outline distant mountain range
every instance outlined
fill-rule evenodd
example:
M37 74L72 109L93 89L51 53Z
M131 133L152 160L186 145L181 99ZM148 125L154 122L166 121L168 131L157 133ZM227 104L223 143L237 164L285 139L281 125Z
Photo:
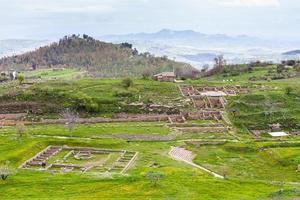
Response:
M292 50L294 51L289 51L282 54L285 55L295 56L299 55L300 57L300 50Z
M186 54L188 55L180 55L183 57L191 61L200 62L208 62L214 60L214 57L215 59L218 55L217 54L209 53L197 53L199 54L190 55Z
M241 35L232 37L224 34L216 34L210 35L197 32L190 30L179 31L175 31L167 29L164 29L160 31L155 33L142 33L122 35L107 35L100 38L111 41L124 41L128 40L151 41L165 41L175 43L180 43L185 42L185 44L190 44L198 46L202 45L207 43L220 45L221 44L226 44L230 43L232 45L254 45L258 42L263 42L259 38L251 37L245 35Z
M140 52L149 52L157 56L167 56L171 59L175 59L179 61L189 63L198 68L200 68L205 64L212 64L214 56L221 54L226 58L229 63L244 63L258 60L267 61L280 62L281 60L299 58L299 50L293 51L289 51L292 49L299 49L300 45L300 41L285 41L285 37L281 40L267 40L245 35L231 36L223 34L206 34L190 30L178 31L168 29L164 29L154 33L135 33L123 35L108 35L97 37L102 41L118 44L125 42L131 43ZM4 56L20 54L25 52L33 50L50 42L46 40L0 40L0 58Z
M141 33L121 35L107 35L99 37L102 40L115 43L126 42L132 43L139 51L148 51L156 55L166 55L172 58L174 58L180 61L188 62L200 68L204 64L208 64L212 63L213 55L223 54L228 61L232 63L242 63L259 60L271 61L278 62L290 55L286 55L281 53L300 46L300 42L291 41L293 42L285 41L285 37L282 41L274 40L268 40L252 37L246 35L230 36L223 34L205 34L191 30L177 31L166 29L161 30L161 31L153 33Z
M9 39L7 40L0 40L0 58L4 56L8 56L18 54L23 53L27 51L32 50L41 46L49 43L49 41L45 40L34 40L16 39Z

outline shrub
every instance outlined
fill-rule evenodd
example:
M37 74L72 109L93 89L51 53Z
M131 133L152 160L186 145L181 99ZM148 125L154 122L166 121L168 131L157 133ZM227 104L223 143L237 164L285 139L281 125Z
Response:
M143 79L149 79L153 74L153 73L150 69L146 69L142 71L142 75Z
M128 90L117 90L115 91L114 92L114 96L119 97L132 97L133 95L134 94L130 91Z
M99 105L98 104L94 102L91 102L87 104L86 103L85 107L88 112L98 112L99 110Z
M146 176L147 178L150 182L153 187L156 187L159 180L160 180L165 177L164 173L160 172L151 171L147 173Z
M26 77L22 74L19 74L17 77L18 80L20 85L24 82L25 78Z
M128 77L123 79L121 85L122 83L122 85L125 89L129 89L128 88L133 86L133 80L130 78Z
M13 172L10 168L9 166L9 162L5 162L7 163L0 165L0 176L3 181L5 181L8 177L9 176L13 174Z
M77 112L70 110L72 109L65 109L65 110L61 112L61 115L60 113L61 118L66 120L66 126L69 132L71 137L72 137L72 133L77 123L79 118L78 113L75 113Z
M290 95L293 91L293 88L289 86L285 88L285 93L286 95Z
M21 123L17 123L16 128L18 136L21 138L23 137L26 131L26 127L25 127L24 123L20 122Z
M294 69L298 72L300 72L300 64L298 62L298 64L294 66Z

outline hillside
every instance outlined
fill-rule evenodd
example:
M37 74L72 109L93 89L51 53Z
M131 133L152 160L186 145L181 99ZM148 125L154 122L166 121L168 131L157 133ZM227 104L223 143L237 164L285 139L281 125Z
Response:
M85 69L92 75L98 77L138 76L140 75L146 70L151 74L180 68L187 70L194 70L194 68L188 65L170 60L166 57L155 57L146 52L141 54L128 43L116 44L105 43L94 39L86 35L82 37L75 35L71 36L66 36L58 42L52 44L48 46L40 47L39 49L21 55L2 58L0 61L0 69L2 70L14 68L21 70L52 68L70 68Z
M272 79L277 71L277 66L258 63L251 68L247 65L235 65L225 68L223 73L195 80L187 80L183 83L161 82L143 79L132 79L133 83L129 88L124 86L124 78L106 79L84 78L80 79L72 75L79 71L75 69L56 70L46 69L26 72L26 77L38 77L29 84L19 84L16 80L0 84L0 114L1 120L0 163L9 163L3 166L10 173L6 180L0 180L1 199L90 199L139 199L143 196L147 199L203 199L207 200L222 199L272 200L279 199L294 199L299 197L300 191L299 181L300 173L296 170L300 162L300 115L300 77ZM271 137L269 131L284 131L290 135L284 137ZM162 177L154 186L149 176L157 174ZM208 96L213 92L226 94L221 97ZM272 128L277 123L281 125L279 130ZM80 151L91 156L82 158ZM292 72L296 69L289 68L287 72ZM28 191L29 184L33 189ZM53 80L48 78L55 76Z
M295 51L290 51L283 53L283 55L287 55L291 56L300 55L300 50L293 50Z

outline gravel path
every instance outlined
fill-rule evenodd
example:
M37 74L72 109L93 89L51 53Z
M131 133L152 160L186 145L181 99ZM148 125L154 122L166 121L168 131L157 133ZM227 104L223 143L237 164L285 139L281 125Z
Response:
M224 177L210 170L203 167L192 162L194 157L194 156L191 151L189 151L183 148L177 147L172 147L169 153L169 155L173 158L177 160L182 161L188 164L193 166L194 167L202 170L208 173L217 178L224 179Z

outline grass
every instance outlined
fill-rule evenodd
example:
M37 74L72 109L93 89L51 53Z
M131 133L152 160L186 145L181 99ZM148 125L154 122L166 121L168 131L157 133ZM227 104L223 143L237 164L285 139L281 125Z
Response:
M88 138L114 134L138 135L139 134L147 134L152 135L150 134L168 135L171 131L164 123L150 122L130 122L126 123L105 123L85 125L77 125L72 132L73 137L83 137ZM26 126L26 133L33 136L36 135L61 136L70 136L71 134L68 130L66 126L62 125L36 125L34 126ZM10 134L17 134L15 127L11 127L6 129L1 133Z
M144 108L139 107L129 106L128 104L135 102L140 102L165 105L172 105L176 103L179 103L182 98L176 85L172 83L165 83L149 80L145 80L137 79L133 81L134 85L128 89L125 89L122 85L120 79L82 79L78 80L59 80L37 83L27 89L20 88L12 94L8 95L3 94L1 97L0 102L14 101L23 102L46 102L56 105L58 109L65 108L72 108L79 111L93 113L96 115L112 115L113 113L126 112L138 113L145 112Z
M191 139L195 139L212 140L230 140L234 139L233 137L226 133L192 133L186 132L184 133L178 137L176 138L179 139L184 139L186 140Z
M55 136L71 136L64 125L26 126L27 137L17 138L15 127L0 129L0 162L9 161L13 169L17 169L22 163L50 145L63 145L124 150L139 152L137 160L126 176L115 175L105 176L95 173L87 174L75 173L56 173L19 170L6 181L0 181L0 199L136 199L203 199L207 200L220 199L263 199L294 199L298 197L300 188L299 183L300 174L296 170L300 160L300 144L297 136L274 140L273 138L265 136L259 141L252 138L248 132L249 128L267 128L270 123L280 122L288 131L300 121L300 103L298 93L300 78L269 81L256 81L249 83L248 79L253 76L265 76L269 69L275 66L267 68L255 68L253 72L242 73L238 76L225 76L220 75L187 82L198 85L245 85L251 87L252 93L229 98L227 111L235 129L235 135L239 136L240 142L227 133L210 133L202 134L186 132L178 136L177 141L163 142L137 142L118 139L106 139L102 136L115 134L120 135L127 134L132 136L141 134L158 135L168 135L172 130L164 123L153 122L135 123L117 123L85 124L79 125L74 129L73 138L64 138ZM146 112L143 110L135 110L128 107L128 103L139 102L167 105L181 104L183 99L178 89L178 85L173 83L164 83L147 80L135 79L132 87L127 90L121 86L121 79L90 79L68 80L76 72L64 71L59 75L52 71L47 71L32 75L37 76L42 75L45 80L58 76L63 77L56 81L48 81L36 84L29 88L17 88L12 92L13 100L22 101L51 102L64 107L71 107L90 112L88 116L110 116L118 112ZM184 146L193 152L196 156L194 162L220 174L227 176L225 180L216 179L207 174L184 163L171 159L168 155L171 146ZM160 181L157 187L152 187L145 175L150 171L159 171L165 173L165 178ZM181 140L212 141L228 141L224 144L212 145L188 146ZM8 86L0 85L1 102L7 102L12 97L6 95L9 87L14 88L12 84ZM194 120L186 123L202 125L214 123L214 121ZM295 88L291 95L286 95L284 91L289 86ZM230 112L231 108L237 108L240 112L236 118ZM263 91L258 88L271 88ZM223 79L233 80L228 82Z
M197 149L191 147L193 151L195 151L197 155L195 162L221 174L225 174L229 177L235 179L258 180L280 181L289 182L298 182L300 175L296 170L298 165L300 162L300 157L299 155L300 147L271 148L261 149L265 145L255 144L238 144L228 143L224 145L201 147Z
M81 75L85 73L84 71L80 71L75 69L42 69L38 70L26 72L25 73L25 77L28 79L34 79L38 78L42 80L57 79L71 79Z
M239 110L238 116L235 117L231 115L231 119L236 126L245 126L252 129L267 129L269 124L279 123L283 125L284 128L288 129L297 128L297 125L300 120L300 97L294 94L288 95L285 94L284 91L279 91L275 92L263 92L247 95L243 95L231 98L228 105L228 110L235 109Z
M119 140L83 141L79 140L23 138L22 140L17 140L7 137L1 137L0 156L0 160L10 160L12 165L16 167L20 165L23 161L29 158L50 144L67 144L71 146L87 146L100 148L125 149L140 152L139 157L134 167L129 172L129 176L115 176L112 178L107 178L95 175L87 175L78 173L62 174L55 174L44 172L37 172L20 170L16 175L12 176L5 182L0 181L0 188L1 198L6 199L96 199L100 197L102 199L138 199L142 198L151 199L255 199L262 199L267 198L281 189L290 190L294 189L294 186L276 184L272 184L268 181L264 182L246 179L235 179L221 180L213 178L201 171L192 168L183 163L173 160L166 155L173 143L159 142L161 143L143 142L135 142L129 143ZM145 177L146 171L160 171L166 174L164 179L160 181L157 187L151 187L150 183ZM151 167L151 163L157 163L156 167Z

